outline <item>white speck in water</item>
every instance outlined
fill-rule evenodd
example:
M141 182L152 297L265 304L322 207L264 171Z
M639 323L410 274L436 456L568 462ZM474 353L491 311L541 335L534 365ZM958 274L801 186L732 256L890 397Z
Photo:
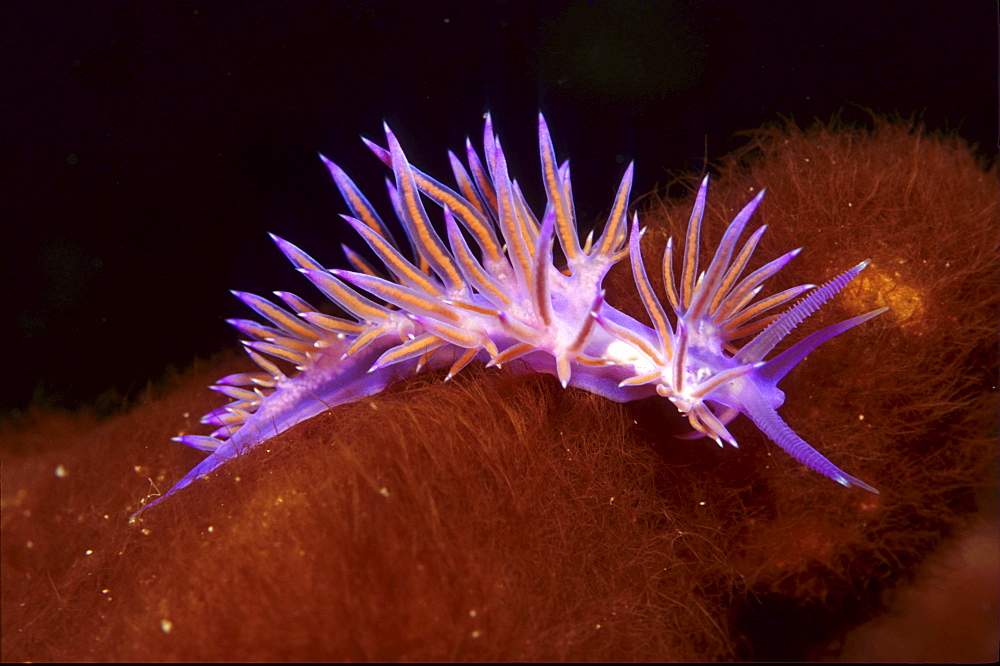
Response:
M64 465L60 464L55 467L55 476L58 478L65 478L68 474L67 470Z
M379 491L380 494L385 497L389 497L390 494L387 488L388 487L381 487Z
M89 555L93 554L93 551L89 549L86 552L85 550L85 555L89 556Z
M475 609L471 609L469 612L469 616L470 618L474 618L477 617L477 612Z
M165 618L160 620L160 627L164 634L168 634L172 631L173 623L168 619Z

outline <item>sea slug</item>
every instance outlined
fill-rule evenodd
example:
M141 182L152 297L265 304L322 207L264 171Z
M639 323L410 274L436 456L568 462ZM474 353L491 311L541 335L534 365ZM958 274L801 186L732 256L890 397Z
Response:
M777 413L785 397L776 384L818 345L883 312L884 308L829 326L765 361L777 344L865 268L864 261L821 286L803 285L757 300L764 283L799 253L795 249L744 276L745 269L766 227L756 229L737 252L738 241L765 192L761 191L731 222L707 267L699 270L700 234L709 178L699 187L676 274L673 239L665 247L663 281L672 318L654 293L639 248L642 235L637 216L626 213L634 166L627 166L602 235L579 242L568 162L557 162L546 121L538 115L541 168L548 203L539 219L531 212L517 183L510 178L504 153L487 114L481 155L466 141L466 164L449 152L457 189L450 188L410 165L391 129L385 127L386 148L366 140L368 146L395 174L388 192L410 248L400 243L344 171L321 155L352 214L343 216L384 264L377 268L349 249L345 253L354 270L326 269L293 244L271 235L291 263L347 316L330 316L292 293L275 292L285 307L250 293L232 292L268 323L238 318L229 322L250 340L242 342L260 371L226 376L210 387L234 400L201 419L217 428L209 436L181 435L174 440L211 453L156 502L178 491L241 452L326 409L382 391L389 383L427 368L449 368L446 381L475 359L496 367L518 361L517 367L555 375L563 387L574 386L622 403L657 394L671 401L689 420L697 435L738 446L726 425L742 412L793 458L843 485L879 491L841 470L797 435ZM629 256L635 283L652 325L642 323L607 304L601 284L610 267ZM442 209L444 239L427 216L425 199ZM562 268L553 264L556 240L566 261ZM779 317L770 311L802 296ZM739 348L734 341L755 335Z

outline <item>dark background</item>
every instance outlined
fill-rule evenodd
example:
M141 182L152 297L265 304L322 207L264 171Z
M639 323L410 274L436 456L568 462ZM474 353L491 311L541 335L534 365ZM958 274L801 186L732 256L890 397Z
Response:
M578 216L588 225L605 213L627 160L637 160L636 194L646 193L681 169L698 171L742 143L734 133L790 116L802 125L840 113L848 121L870 122L867 110L921 119L932 129L955 129L990 159L996 154L997 92L997 15L994 1L943 2L655 1L644 2L238 2L4 3L0 10L0 278L3 289L1 408L13 416L32 402L69 407L96 403L105 408L139 396L168 369L234 345L238 335L222 319L251 313L226 291L230 288L262 293L285 288L318 303L316 293L265 236L269 230L299 245L327 266L342 266L343 202L318 159L318 150L344 167L390 220L382 179L388 173L357 139L360 134L381 141L381 121L389 121L414 164L450 183L446 149L460 150L468 133L480 144L483 111L489 110L529 202L540 211L535 113L546 113L560 159L571 158Z

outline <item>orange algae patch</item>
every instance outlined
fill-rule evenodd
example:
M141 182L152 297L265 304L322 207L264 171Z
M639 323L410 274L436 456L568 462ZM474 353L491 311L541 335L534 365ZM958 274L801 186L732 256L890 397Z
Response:
M911 326L918 325L924 314L925 300L923 291L917 286L906 281L906 277L899 271L885 268L881 265L873 263L843 291L846 306L852 309L862 309L867 306L890 307L889 312L885 315L894 319L899 326Z

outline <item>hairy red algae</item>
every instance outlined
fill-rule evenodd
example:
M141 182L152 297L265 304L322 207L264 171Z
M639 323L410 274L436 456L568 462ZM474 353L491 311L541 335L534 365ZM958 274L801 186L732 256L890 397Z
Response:
M202 386L238 362L230 360L185 374L175 391L103 423L43 413L3 430L2 649L3 660L614 659L693 660L803 658L881 610L886 595L976 512L976 491L995 484L998 256L996 165L986 169L959 138L929 135L918 127L880 122L872 132L834 126L766 128L751 134L747 147L721 162L706 217L703 245L713 246L725 222L763 185L769 190L757 222L770 224L758 255L768 258L802 245L805 250L775 281L820 281L866 257L874 261L861 277L810 321L808 331L883 304L891 311L816 351L782 384L788 399L781 412L808 442L880 487L880 497L826 483L780 454L750 424L732 423L742 449L722 451L712 442L677 440L687 423L655 401L620 406L579 391L564 391L550 377L517 377L495 369L473 371L444 385L438 375L415 377L378 396L337 408L288 431L129 525L126 520L151 487L168 488L199 456L166 441L212 406ZM690 204L666 202L645 213L647 268L656 276L665 239L682 237ZM618 265L606 285L622 308L633 289L627 266Z

